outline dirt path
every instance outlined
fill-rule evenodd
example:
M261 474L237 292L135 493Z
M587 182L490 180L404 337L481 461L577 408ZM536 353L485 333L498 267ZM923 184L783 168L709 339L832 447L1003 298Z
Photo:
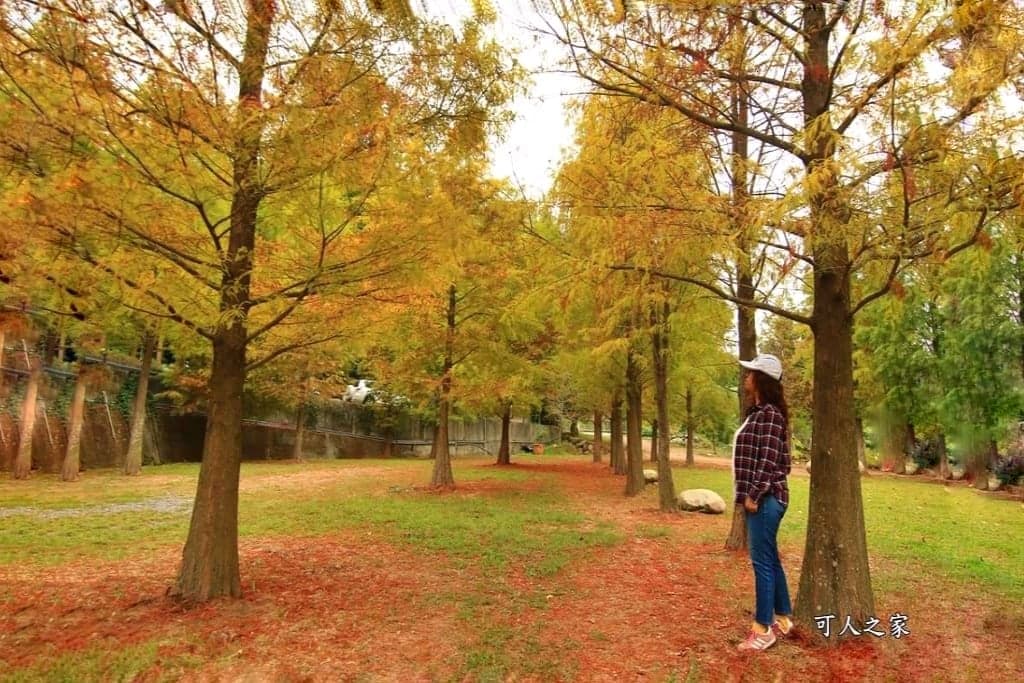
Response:
M54 519L98 514L107 515L113 515L134 512L182 513L191 510L192 500L183 496L165 495L137 501L122 503L114 503L53 509L29 507L0 508L0 518L25 515L40 519Z

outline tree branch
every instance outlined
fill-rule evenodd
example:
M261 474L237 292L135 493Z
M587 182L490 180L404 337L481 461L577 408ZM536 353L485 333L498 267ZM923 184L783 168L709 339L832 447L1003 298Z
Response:
M625 264L614 264L607 267L612 271L630 271L644 273L652 276L691 284L706 290L710 292L719 298L733 303L737 305L751 307L767 311L785 318L808 326L813 329L813 323L812 319L782 308L763 302L740 298L732 295L717 287L699 279L665 272L660 270Z
M553 37L563 43L570 49L577 74L582 78L604 91L628 96L656 106L668 106L690 119L714 129L742 133L765 144L790 153L806 163L808 155L796 146L780 138L746 126L741 126L731 121L711 118L689 107L670 96L649 81L641 78L631 70L595 50L586 44L581 45L574 43L568 35L563 35L554 30L549 24ZM580 50L627 80L633 87L612 83L589 73L581 62L578 54Z
M72 245L72 250L79 258L102 271L140 294L153 300L166 310L167 314L158 314L182 325L203 337L212 341L213 334L180 314L172 304L151 288L142 286L103 263L93 256L86 247L77 242L72 232L62 228L56 228L56 231L70 241ZM131 309L131 304L122 301L121 304Z
M195 266L216 269L214 265L206 262L149 235L110 209L97 208L99 214L108 218L118 227L123 228L143 243L138 246L144 250L149 251L174 264L201 284L213 291L219 291L221 285L205 277Z
M189 13L183 2L179 0L166 0L165 4L175 16L201 36L204 41L214 49L237 70L241 70L241 61L217 40L216 35L207 27L201 26Z
M340 332L325 336L294 343L276 349L265 356L256 360L246 363L246 371L250 372L289 352L321 344L345 336L346 332Z
M906 56L901 60L894 61L886 72L882 74L872 83L866 87L860 97L851 104L848 112L841 123L835 129L836 133L842 135L856 119L877 93L911 65L913 61L919 54L920 49L912 55ZM923 47L933 43L936 38L940 33L940 29L936 27L922 42Z
M904 260L915 260L936 254L936 250L932 248L925 251L915 253L905 259L898 255L893 257L894 263L886 283L880 289L865 297L853 307L850 313L850 319L854 317L857 312L873 301L884 295L889 291L897 273L898 269ZM988 209L981 209L976 225L970 237L955 245L943 253L947 260L952 257L977 243L979 237L983 230L988 219L989 213Z
M869 304L885 295L889 292L898 272L902 261L900 255L893 258L893 264L884 285L874 292L866 296L853 307L850 312L848 318L852 321L860 310Z

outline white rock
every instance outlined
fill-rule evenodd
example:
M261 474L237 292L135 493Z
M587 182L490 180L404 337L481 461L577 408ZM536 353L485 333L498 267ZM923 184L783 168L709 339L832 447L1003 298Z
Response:
M959 481L963 479L965 475L965 470L960 467L954 467L950 469L950 479Z
M919 468L916 462L911 459L907 459L905 463L905 473L909 475L913 475L917 473Z
M658 481L658 471L651 469L643 469L643 475L646 483L653 483Z
M720 514L724 513L726 509L726 505L723 499L714 491L707 489L689 489L681 492L678 497L677 501L679 508L685 511L694 511L703 512L711 514Z
M1003 485L1000 479L993 475L989 475L988 480L988 491L997 491L1001 489Z

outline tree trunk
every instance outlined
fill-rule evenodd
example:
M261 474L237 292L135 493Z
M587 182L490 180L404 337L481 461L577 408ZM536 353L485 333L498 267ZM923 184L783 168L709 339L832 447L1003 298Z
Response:
M152 463L158 465L162 463L159 450L159 442L157 428L153 421L147 420L144 432L143 447L143 452L150 455Z
M593 420L594 428L592 451L593 463L601 463L603 454L603 438L602 434L603 430L603 416L599 411L595 411Z
M737 259L737 296L744 299L752 299L755 292L746 242L742 239L744 222L744 210L747 193L746 180L747 135L739 132L733 132L734 153L733 158L733 196L738 232L741 236ZM754 358L757 354L755 315L754 309L744 306L737 306L738 359L747 360ZM733 551L746 550L748 546L746 511L742 505L734 505L730 529L725 542L725 549ZM687 436L686 466L693 466L694 424L692 408L692 391L688 386L686 398ZM743 386L743 372L739 373L738 404L740 420L745 415L749 400ZM746 114L747 108L746 97L737 84L732 101L737 114ZM742 52L738 51L737 59L743 60ZM736 68L737 73L742 72L741 68ZM742 67L742 60L738 66Z
M627 357L626 388L627 430L627 478L625 490L625 495L630 496L639 494L645 486L645 480L643 474L642 429L642 394L640 368L631 349Z
M439 404L438 413L438 423L434 433L434 438L432 446L432 451L434 462L430 486L435 488L454 487L454 481L449 444L449 406L447 398L442 398Z
M732 135L733 147L732 192L734 219L738 236L736 269L737 289L737 298L753 300L755 292L749 257L749 246L745 237L747 228L746 207L748 192L747 181L748 135L736 130ZM737 309L738 359L749 360L757 356L757 339L755 309L738 304ZM730 550L745 550L747 546L746 512L741 504L734 507L731 527L724 546ZM732 103L737 121L742 124L746 122L748 108L747 95L737 81L733 94ZM693 466L694 424L692 409L692 391L687 389L687 466ZM742 418L748 407L749 400L743 387L743 375L741 371L738 382L738 415ZM737 74L743 72L744 51L737 50L734 68ZM738 26L744 26L744 22L739 21Z
M13 467L13 479L25 479L30 475L32 460L32 444L36 418L38 389L42 372L41 363L32 363L29 375L21 413L21 420L18 452Z
M907 442L906 422L901 419L888 419L884 425L884 435L882 441L882 456L885 469L897 474L904 474L906 470L906 454L905 449Z
M303 461L304 436L306 417L306 405L304 401L300 401L296 411L295 424L295 436L292 454L292 459L298 461Z
M687 387L686 396L686 422L687 428L686 451L686 466L691 467L695 465L694 451L695 429L695 422L693 410L693 396L691 387Z
M866 452L863 428L863 419L858 415L855 419L855 434L857 454L859 462L864 474L868 474L868 465L866 459Z
M213 344L214 353L209 388L210 397L202 462L189 532L176 585L172 593L184 602L203 602L219 596L241 597L238 548L238 493L242 443L243 389L245 378L245 331L236 324L217 333Z
M625 475L627 470L623 444L622 413L623 402L620 396L620 391L616 390L613 400L610 415L610 460L613 473L617 475Z
M70 407L66 452L62 465L61 477L63 481L69 482L77 480L80 468L80 452L81 438L87 389L87 371L82 360L80 361Z
M53 359L53 365L59 368L62 364L64 359L64 351L67 341L66 342L67 336L66 327L62 319L59 328L59 333L56 352Z
M755 293L750 265L748 246L745 240L745 208L747 196L746 166L748 136L741 132L733 132L733 171L732 190L737 233L741 236L738 244L737 269L737 296L742 299L752 299ZM757 354L756 322L754 309L738 304L737 311L738 350L739 359L746 360L754 358ZM734 505L730 530L725 541L725 549L734 551L747 549L748 541L745 508L741 505ZM691 467L694 463L694 421L692 407L692 390L687 386L686 403L687 443L686 464ZM733 106L738 121L745 122L747 111L746 95L737 82L733 95ZM741 420L747 411L749 400L743 386L743 373L740 371L738 389L738 414ZM735 73L742 73L744 55L742 51L737 51Z
M0 327L0 390L6 385L6 374L4 370L6 334L6 330Z
M743 130L748 124L749 110L748 93L741 78L737 78L731 93L732 115L738 126L732 133L731 178L732 219L738 236L736 267L737 297L742 300L753 300L755 295L754 280L749 257L750 249L747 237L750 221L747 208L749 193L749 135ZM749 360L757 356L757 339L755 309L749 306L737 305L738 359ZM745 72L746 23L739 19L736 23L737 36L734 44L738 46L734 53L731 69L738 77ZM738 388L739 415L743 417L747 408L747 398L743 389L743 376L740 372Z
M798 622L814 625L813 617L825 614L851 616L858 624L874 614L874 602L870 579L861 489L854 435L852 356L852 322L849 315L849 282L846 267L830 269L827 254L815 271L814 319L815 323L814 364L813 475L810 480L810 498L806 544L796 607ZM845 254L846 246L825 252Z
M578 423L579 421L578 417L574 416L571 419L569 432L570 436L575 437L580 437L579 427Z
M434 464L430 487L451 487L455 485L452 469L448 435L449 427L450 398L452 385L452 374L456 325L457 287L453 284L449 286L447 312L447 324L443 372L439 394L438 426L436 431L433 450L434 454Z
M988 474L987 465L989 457L986 447L980 445L973 449L967 460L965 469L967 474L972 480L973 487L978 490L987 490L988 486Z
M659 498L659 509L664 512L675 512L677 508L676 495L669 456L670 447L668 398L669 396L668 381L669 360L668 353L669 332L668 319L670 311L668 303L664 303L660 310L654 309L654 332L652 336L655 398L658 417L655 423L660 426L657 449L652 441L652 451L657 463Z
M849 208L835 191L838 182L831 167L837 137L829 119L829 100L832 90L829 66L829 45L831 31L824 4L809 1L802 6L802 25L805 44L802 89L808 158L804 174L815 177L819 190L810 192L810 241L813 259L813 305L811 318L814 337L812 457L814 468L810 486L806 542L795 609L797 622L813 626L815 616L830 614L862 624L875 613L868 558L861 487L854 438L854 407L852 345L853 320L850 285L851 264L846 236L845 216ZM838 629L832 629L830 641L838 640Z
M938 445L937 447L938 453L938 476L942 479L949 479L951 475L948 458L945 434L941 431L936 437Z
M914 453L917 444L917 440L915 428L912 422L906 421L903 427L903 437L904 441L903 450L903 457L901 461L903 466L903 473L906 473L906 464L907 460Z
M238 548L238 496L242 441L243 396L246 375L247 319L258 210L262 195L259 172L260 145L265 123L261 115L264 73L275 8L274 2L247 3L246 32L242 60L237 72L239 87L232 169L233 189L227 249L223 256L220 295L221 322L212 335L213 354L209 390L209 405L202 461L189 531L176 584L171 593L186 603L203 602L219 596L241 597Z
M141 472L143 445L146 422L146 404L151 367L156 345L156 340L154 336L147 332L144 337L139 379L134 402L129 440L124 469L124 475L137 475Z
M743 505L735 504L733 510L733 514L730 530L725 543L726 550L746 550L748 546L748 539L746 521L745 519L746 511Z
M1014 257L1017 302L1018 306L1017 311L1017 322L1019 327L1024 327L1024 255L1018 246L1018 252ZM1020 379L1024 381L1024 336L1020 336L1021 341L1018 346L1018 359Z
M967 464L967 473L973 478L973 486L978 490L988 490L989 469L994 463L997 453L997 447L994 440L978 441L976 446L971 449L972 454L969 458Z
M757 342L754 310L745 306L737 306L737 326L739 345L738 351L740 360L749 360L757 355ZM739 273L737 291L739 297L746 297L753 298L755 293L753 283L753 278L748 268L742 268ZM741 371L738 387L738 398L739 414L742 418L749 406L749 398L743 388L743 374Z
M747 223L746 208L748 196L748 135L740 129L732 132L732 197L734 217L738 238L736 267L737 295L740 299L752 300L755 294L746 235ZM738 359L748 360L757 356L757 343L755 309L737 305ZM725 542L726 550L746 550L747 542L746 511L742 505L734 505L732 523ZM748 94L737 79L732 94L733 115L740 127L746 125L748 116ZM686 446L686 463L688 467L694 465L694 423L692 407L692 390L687 386L686 401L687 439ZM744 48L736 50L732 71L739 76L745 69L745 41L739 35L737 44ZM738 381L738 414L741 420L747 411L749 400L743 386L743 373L740 371ZM738 31L744 31L744 21L737 21Z
M511 401L505 401L502 415L501 438L497 461L498 465L509 465L511 452L510 443L511 407Z
M660 438L659 420L655 419L651 421L652 435L651 433L649 460L653 463L657 462L658 443Z

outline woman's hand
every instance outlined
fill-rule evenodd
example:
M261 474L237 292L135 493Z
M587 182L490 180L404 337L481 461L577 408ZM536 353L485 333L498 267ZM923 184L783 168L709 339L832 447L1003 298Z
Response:
M753 501L748 495L744 501L744 507L748 513L756 513L758 510L758 504Z

